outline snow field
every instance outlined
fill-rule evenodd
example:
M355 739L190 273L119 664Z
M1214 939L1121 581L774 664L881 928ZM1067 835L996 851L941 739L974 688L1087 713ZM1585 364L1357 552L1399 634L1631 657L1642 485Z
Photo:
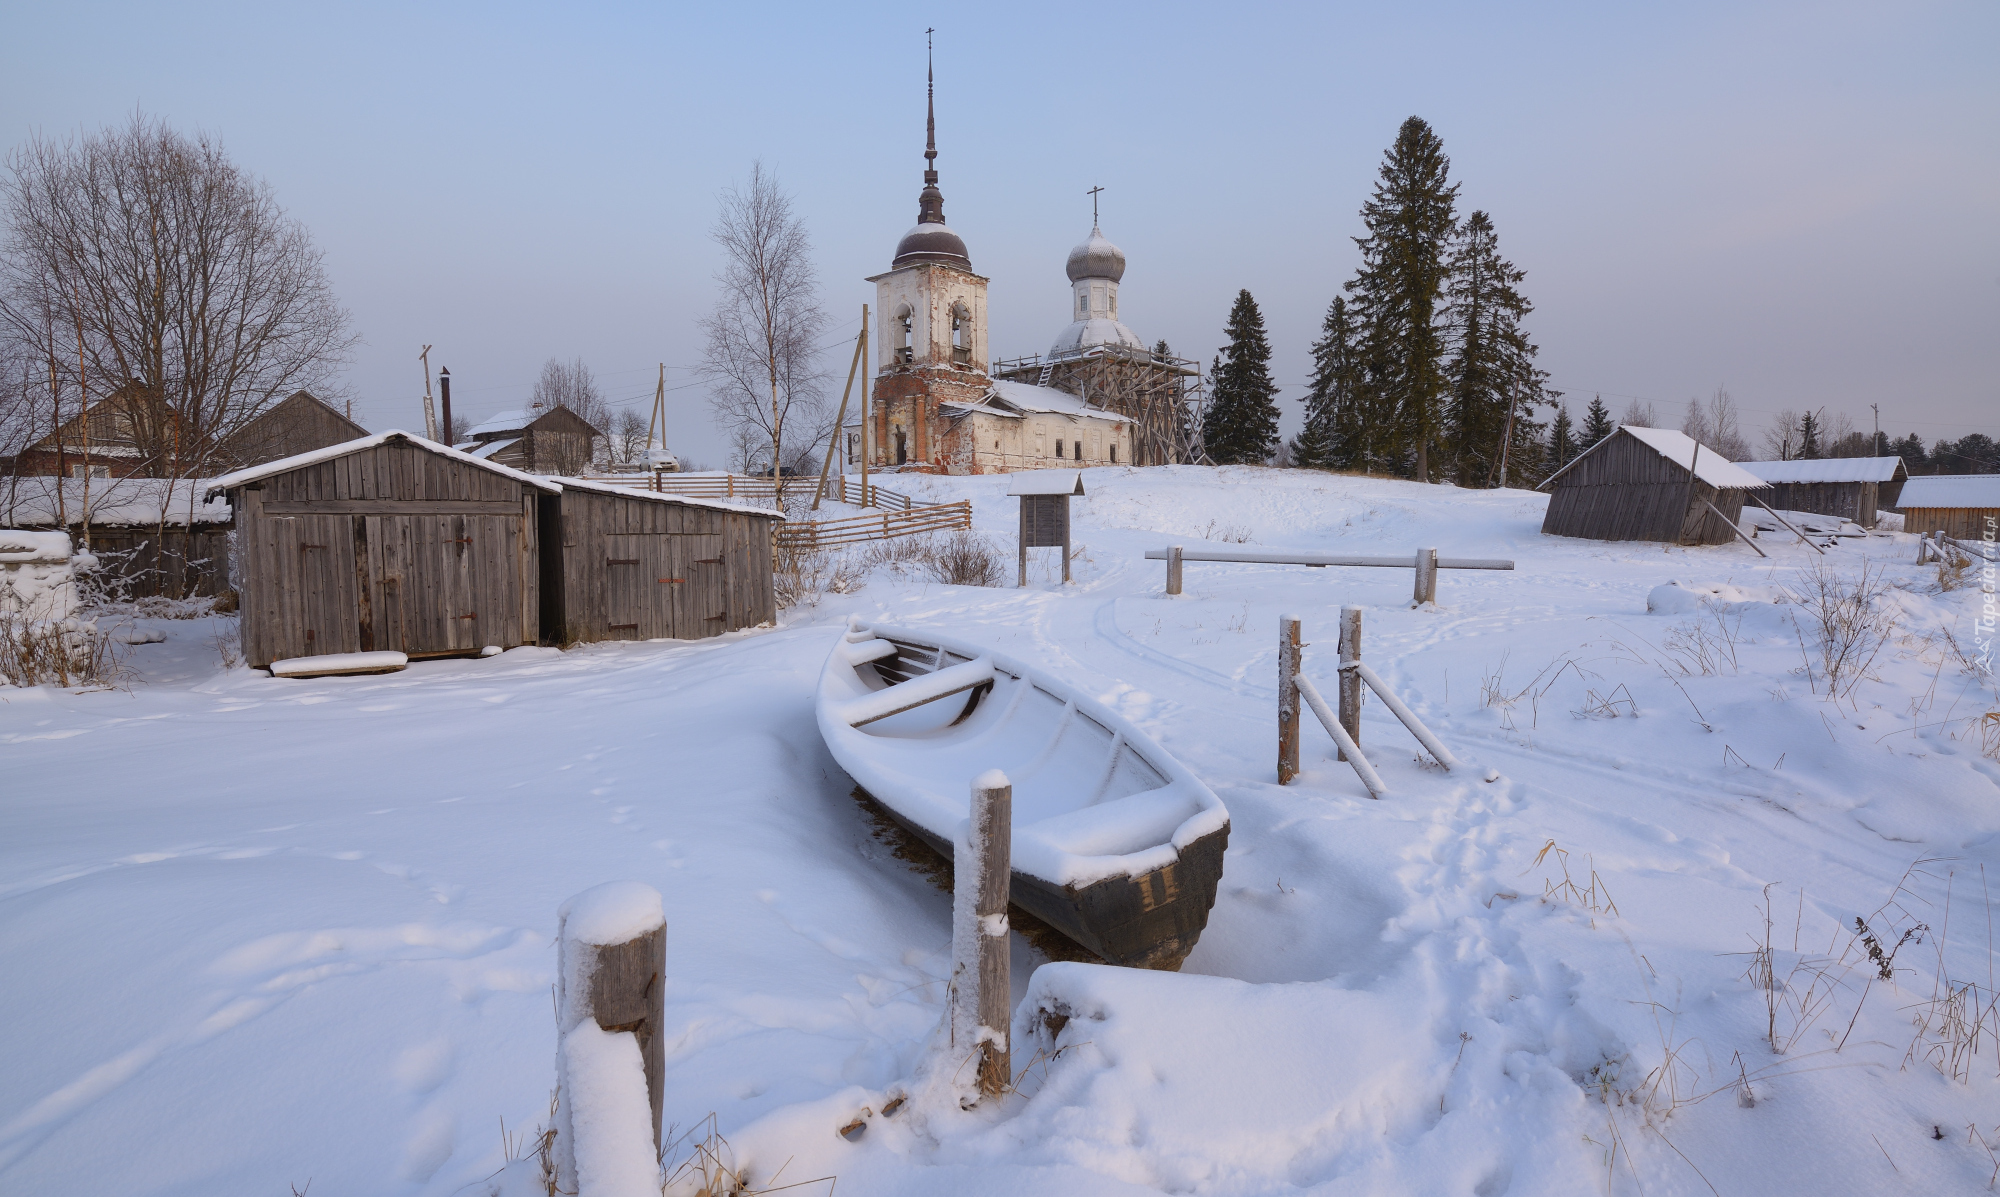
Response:
M1541 497L1268 470L1089 470L1074 506L1077 585L1053 587L1054 554L1034 552L1028 591L937 586L878 569L862 590L788 612L781 628L698 642L515 650L487 660L419 662L397 675L288 681L219 667L212 621L158 621L167 641L135 647L129 693L0 692L7 836L0 837L0 952L9 965L0 1040L0 1190L90 1193L406 1193L490 1192L505 1161L497 1126L530 1129L548 1112L557 905L594 884L631 877L660 891L667 920L667 1119L684 1131L712 1113L733 1160L760 1186L827 1175L866 1193L1974 1193L1989 1182L2000 1104L1992 1046L1958 1070L1912 1027L1943 977L1989 985L1988 907L1980 869L1995 862L1999 773L1971 720L2000 702L1944 645L1947 630L1969 651L1980 591L1929 592L1910 536L1842 542L1829 567L1851 578L1864 552L1887 570L1895 631L1846 702L1812 693L1813 625L1794 605L1762 601L1818 560L1798 543L1682 550L1541 538ZM848 617L944 630L1058 673L1148 731L1221 794L1233 820L1227 870L1205 937L1178 977L1044 963L1014 938L1016 1095L969 1110L915 1102L886 1118L886 1099L919 1083L945 1004L951 900L889 855L821 745L810 704L814 681ZM1365 606L1364 656L1467 766L1439 772L1379 701L1364 705L1362 742L1393 794L1376 803L1310 721L1299 782L1274 785L1277 617L1305 619L1305 673L1332 694L1340 604ZM1223 543L1515 558L1516 573L1442 572L1437 607L1411 611L1409 572L1189 563L1183 597L1163 596L1164 567L1139 554L1205 533ZM897 489L972 502L978 527L1012 549L1007 480L902 478ZM1927 923L1882 982L1853 946L1856 915L1888 940ZM1769 888L1775 991L1751 984ZM1648 598L1668 582L1712 598L1648 615ZM1033 1016L1046 1003L1072 1011L1059 1035ZM866 1108L867 1131L851 1143L833 1132Z

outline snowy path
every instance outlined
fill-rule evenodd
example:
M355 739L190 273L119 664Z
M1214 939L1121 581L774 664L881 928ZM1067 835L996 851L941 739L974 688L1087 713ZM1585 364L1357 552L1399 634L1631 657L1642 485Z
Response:
M710 1113L757 1178L840 1175L842 1192L1514 1193L1976 1191L1995 1166L1967 1129L2000 1146L2000 1066L1989 1044L1964 1083L1906 1057L1910 1006L1931 994L1937 934L1908 949L1895 986L1853 984L1784 1057L1773 1056L1743 958L1771 883L1781 968L1838 940L1837 927L1876 910L1914 860L1936 856L1908 909L1941 928L1946 872L1955 872L1946 971L1984 983L1989 963L1977 870L2000 861L2000 765L1934 725L2000 704L1919 637L1966 622L1977 593L1927 594L1904 538L1868 542L1898 577L1902 634L1852 704L1834 707L1807 692L1796 629L1768 603L1744 609L1734 667L1669 676L1688 617L1647 616L1645 594L1667 580L1778 585L1807 563L1784 546L1677 551L1541 539L1537 497L1259 471L1093 471L1078 507L1076 587L953 588L877 571L865 590L789 614L786 626L714 642L521 651L369 678L280 681L218 668L209 622L161 624L170 640L134 649L142 680L127 694L0 693L0 744L9 777L0 847L0 950L8 964L0 1051L0 1192L151 1193L457 1193L504 1163L499 1125L530 1131L547 1112L555 906L588 885L630 876L661 890L668 917L669 1120L687 1127ZM848 613L949 629L1060 672L1151 732L1211 783L1233 814L1227 870L1208 930L1184 971L1253 985L1119 992L1102 1038L1032 1072L1005 1107L838 1140L830 1128L909 1074L939 1013L949 929L945 897L888 856L819 743L808 703L821 660ZM1366 606L1365 655L1472 768L1454 775L1420 767L1410 735L1371 701L1362 736L1394 794L1374 803L1311 723L1299 783L1273 785L1276 620L1288 611L1306 619L1307 672L1331 693L1337 607ZM1515 574L1444 574L1439 610L1408 610L1409 572L1191 564L1186 597L1162 596L1162 567L1139 554L1204 528L1265 543L1515 557ZM1775 1064L1747 1109L1729 1092L1694 1105L1634 1096L1671 1054L1683 1098ZM1003 480L916 480L940 499L972 498L980 528L1011 528ZM1580 887L1595 867L1619 914L1536 900L1562 878L1553 838ZM1017 998L1039 958L1016 942ZM1580 714L1615 695L1618 718ZM1860 1004L1846 1048L1829 1046Z

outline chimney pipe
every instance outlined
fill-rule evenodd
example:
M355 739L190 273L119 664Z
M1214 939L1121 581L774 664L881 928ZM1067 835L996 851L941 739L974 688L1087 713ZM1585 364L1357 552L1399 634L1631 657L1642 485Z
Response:
M441 368L439 381L442 412L442 439L448 446L455 441L451 415L451 381L448 368Z

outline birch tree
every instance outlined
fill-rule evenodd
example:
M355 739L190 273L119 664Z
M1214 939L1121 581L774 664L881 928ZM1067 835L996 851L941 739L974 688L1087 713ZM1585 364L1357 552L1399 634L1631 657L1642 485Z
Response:
M786 458L787 422L820 432L824 380L819 343L827 322L819 302L808 234L789 197L758 162L744 187L722 193L719 217L710 235L724 252L724 265L716 276L722 293L700 325L707 336L702 365L715 419L739 450L752 438L768 446L768 466L775 486ZM794 445L794 455L813 445Z

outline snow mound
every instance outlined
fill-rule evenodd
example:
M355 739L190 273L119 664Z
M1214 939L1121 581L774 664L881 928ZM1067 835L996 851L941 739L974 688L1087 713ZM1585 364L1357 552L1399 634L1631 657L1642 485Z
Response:
M613 945L627 942L665 924L662 901L658 890L638 881L616 881L595 886L573 897L560 908L559 915L565 938L593 945Z
M1647 613L1659 615L1674 615L1700 612L1704 607L1719 605L1729 609L1745 603L1783 603L1787 596L1783 588L1772 586L1739 586L1727 583L1687 583L1673 581L1651 589L1647 596Z
M400 651L376 651L338 654L328 654L280 660L271 664L270 671L274 677L297 678L313 678L345 674L365 674L395 672L407 667L408 657Z

